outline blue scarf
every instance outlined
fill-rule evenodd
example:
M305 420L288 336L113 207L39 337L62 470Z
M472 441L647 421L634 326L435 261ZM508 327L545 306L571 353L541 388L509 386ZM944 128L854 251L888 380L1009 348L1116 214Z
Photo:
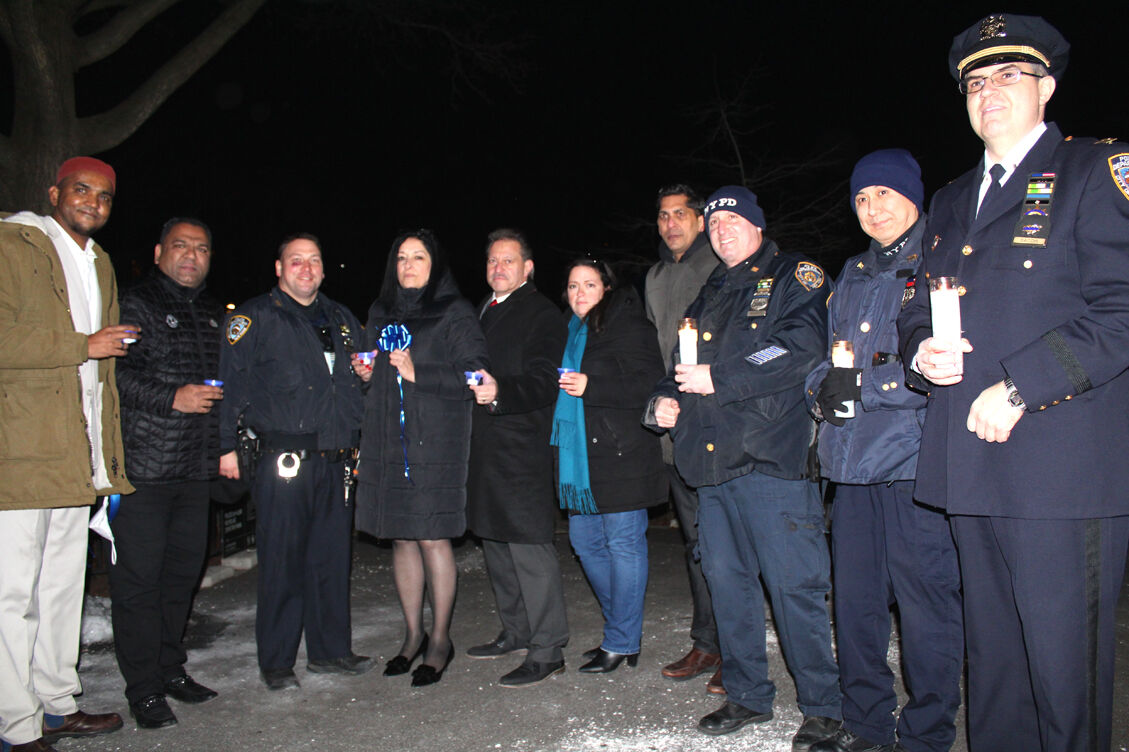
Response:
M583 514L596 514L597 510L590 486L583 398L571 396L561 388L559 392L554 415L551 445L558 447L558 493L561 508ZM568 337L561 365L579 372L587 339L587 324L573 314L568 326Z

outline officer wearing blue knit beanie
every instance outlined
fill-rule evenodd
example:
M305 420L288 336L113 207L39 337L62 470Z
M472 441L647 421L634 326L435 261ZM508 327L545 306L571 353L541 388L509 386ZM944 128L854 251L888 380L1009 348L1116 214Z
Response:
M843 726L833 738L814 745L811 752L888 752L893 749L948 751L955 738L955 714L959 706L963 648L959 573L955 549L943 512L913 503L913 490L926 396L906 388L900 356L890 352L897 340L896 317L915 292L925 224L921 170L913 156L903 149L881 149L859 159L850 177L850 200L862 230L872 239L867 251L846 261L828 308L829 338L853 343L853 365L831 354L806 379L805 398L820 422L818 445L821 473L837 484L831 509L831 537L838 653L843 704ZM890 606L896 600L900 616L902 659L909 698L901 711L886 658L891 629Z

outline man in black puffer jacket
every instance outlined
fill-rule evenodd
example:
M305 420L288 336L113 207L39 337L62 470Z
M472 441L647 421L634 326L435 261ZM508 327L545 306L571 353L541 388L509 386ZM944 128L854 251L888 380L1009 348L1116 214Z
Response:
M110 575L115 648L132 714L141 728L158 728L178 722L165 700L166 694L184 702L199 703L217 695L185 674L186 655L181 640L190 610L192 593L201 573L206 547L210 480L218 474L219 461L219 416L213 406L224 394L213 381L218 377L222 314L220 304L202 293L212 254L210 229L197 219L172 218L163 226L151 275L124 294L120 303L128 321L140 324L141 336L118 366L126 465L136 479L136 493L123 498L112 525L118 557Z

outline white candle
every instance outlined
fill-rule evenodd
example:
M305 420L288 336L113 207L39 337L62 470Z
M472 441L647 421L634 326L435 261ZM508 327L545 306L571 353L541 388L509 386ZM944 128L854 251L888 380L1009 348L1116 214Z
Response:
M686 365L697 365L697 338L698 334L695 319L691 318L682 318L678 332L680 363Z
M835 340L832 345L831 352L831 359L833 367L842 368L854 368L854 361L853 342L845 340ZM855 405L853 400L841 403L844 405L843 409L833 411L837 417L848 418L855 418Z
M953 343L954 347L959 344L962 335L960 308L960 283L957 277L937 277L929 280L931 315L933 336ZM953 353L958 372L963 372L963 353L957 348Z

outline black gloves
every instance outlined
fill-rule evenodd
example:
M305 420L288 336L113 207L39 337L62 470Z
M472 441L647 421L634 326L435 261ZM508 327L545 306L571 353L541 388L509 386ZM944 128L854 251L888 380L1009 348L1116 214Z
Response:
M861 400L861 375L862 369L852 368L839 368L833 367L828 371L816 397L816 402L820 408L824 420L836 426L845 426L845 419L835 415L835 410L844 410L844 403Z

